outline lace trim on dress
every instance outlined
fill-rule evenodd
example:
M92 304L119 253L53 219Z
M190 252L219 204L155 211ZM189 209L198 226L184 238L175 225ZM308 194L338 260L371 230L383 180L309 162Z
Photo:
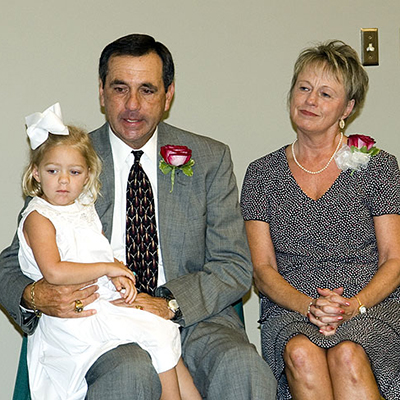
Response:
M80 226L81 224L86 226L94 221L96 216L95 210L93 204L85 205L78 200L73 204L66 206L56 206L52 205L43 199L35 196L31 201L26 209L23 213L23 217L24 217L33 211L36 211L51 221L57 218L65 221L70 224L74 224Z

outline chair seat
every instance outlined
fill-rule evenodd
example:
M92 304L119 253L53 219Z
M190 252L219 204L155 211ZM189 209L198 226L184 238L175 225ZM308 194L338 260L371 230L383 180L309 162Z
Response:
M232 305L238 314L243 324L244 326L245 324L244 317L243 304L242 298Z
M21 351L17 373L13 396L13 400L31 400L29 385L28 371L27 362L27 338L24 334L22 341Z

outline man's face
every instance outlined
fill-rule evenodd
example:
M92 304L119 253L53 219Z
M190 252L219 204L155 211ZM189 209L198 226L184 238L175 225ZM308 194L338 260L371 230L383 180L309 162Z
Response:
M162 60L155 52L140 57L126 56L112 56L108 62L108 72L104 86L100 80L99 92L101 105L105 110L106 117L114 134L127 144L134 149L141 148L152 136L165 111L169 110L174 92L174 86L172 82L166 93L162 77Z

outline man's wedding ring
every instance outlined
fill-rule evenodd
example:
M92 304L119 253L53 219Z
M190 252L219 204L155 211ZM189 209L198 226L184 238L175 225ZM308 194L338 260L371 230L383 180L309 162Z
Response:
M75 300L75 312L78 313L82 312L83 310L83 303L79 300Z

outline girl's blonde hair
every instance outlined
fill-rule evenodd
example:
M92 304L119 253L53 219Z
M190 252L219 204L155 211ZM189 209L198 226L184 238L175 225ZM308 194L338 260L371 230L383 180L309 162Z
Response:
M101 170L101 161L93 147L89 136L85 130L74 126L68 126L69 135L55 135L50 133L46 141L37 148L30 151L30 161L23 175L22 182L22 188L25 196L43 196L42 186L33 176L34 168L39 166L47 152L54 147L59 145L70 146L78 150L84 158L87 164L89 171L89 178L84 187L83 194L90 196L95 202L99 194L101 186L99 178Z

